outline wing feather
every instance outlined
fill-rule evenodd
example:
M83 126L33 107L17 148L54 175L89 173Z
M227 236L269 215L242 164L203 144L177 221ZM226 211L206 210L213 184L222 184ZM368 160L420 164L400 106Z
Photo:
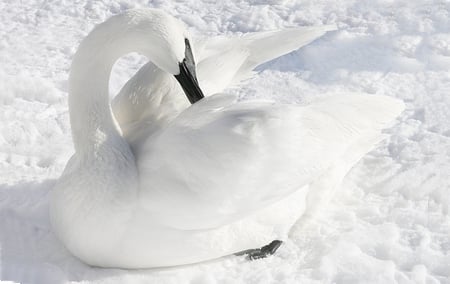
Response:
M230 99L231 95L220 94L205 99L193 105L176 118L166 129L146 142L143 152L137 155L142 187L143 205L159 220L170 226L182 229L205 229L224 225L277 201L314 180L346 153L351 145L355 146L360 141L366 141L368 136L373 136L374 131L379 131L397 116L402 109L402 104L391 98L380 96L346 95L336 96L305 106L279 105L269 102L237 102Z

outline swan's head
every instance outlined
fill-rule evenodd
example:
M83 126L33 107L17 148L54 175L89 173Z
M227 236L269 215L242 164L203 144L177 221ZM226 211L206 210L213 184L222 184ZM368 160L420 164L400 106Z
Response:
M107 21L117 22L117 24L122 26L125 21L125 29L117 29L126 33L126 38L130 39L130 44L135 46L130 48L135 50L136 44L138 50L146 56L156 65L163 70L175 76L191 103L193 103L203 98L203 94L198 84L196 73L196 67L192 49L190 37L186 29L182 23L173 17L160 10L152 9L134 9L113 17Z

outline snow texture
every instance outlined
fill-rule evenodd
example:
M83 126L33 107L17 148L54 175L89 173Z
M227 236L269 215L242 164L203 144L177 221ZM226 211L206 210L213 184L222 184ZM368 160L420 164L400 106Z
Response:
M21 283L305 283L450 283L450 2L446 0L427 1L391 0L331 1L293 0L187 1L163 0L76 0L1 0L0 8L0 280ZM228 90L245 98L270 98L281 102L302 103L319 96L340 92L355 92L386 95L403 99L407 107L395 126L387 131L390 137L367 155L354 167L334 196L324 197L331 200L305 217L292 233L291 240L283 245L275 256L250 262L240 257L229 257L206 263L173 268L130 271L89 267L70 255L56 239L49 228L47 195L73 151L67 107L67 77L71 59L80 41L93 27L111 15L133 7L154 7L162 9L185 22L194 36L232 34L306 25L336 24L340 30L330 33L306 47L259 67L259 74L240 87ZM129 55L116 64L110 83L112 96L145 61L141 56Z

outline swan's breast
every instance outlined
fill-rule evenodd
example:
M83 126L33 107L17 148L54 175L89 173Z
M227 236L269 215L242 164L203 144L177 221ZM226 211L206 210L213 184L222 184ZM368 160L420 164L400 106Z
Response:
M50 216L52 225L58 237L73 254L82 259L89 262L110 252L122 238L127 226L135 211L137 200L137 171L133 160L115 149L105 146L106 148L96 152L92 152L87 156L76 154L70 160L63 174L53 189L50 196Z

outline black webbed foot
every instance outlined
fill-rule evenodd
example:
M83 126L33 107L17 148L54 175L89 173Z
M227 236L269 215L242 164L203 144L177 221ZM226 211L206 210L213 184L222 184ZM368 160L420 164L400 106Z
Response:
M264 258L270 255L273 255L281 245L282 241L278 240L274 240L269 244L260 248L246 250L236 254L237 255L246 255L247 259L252 260L254 260Z

